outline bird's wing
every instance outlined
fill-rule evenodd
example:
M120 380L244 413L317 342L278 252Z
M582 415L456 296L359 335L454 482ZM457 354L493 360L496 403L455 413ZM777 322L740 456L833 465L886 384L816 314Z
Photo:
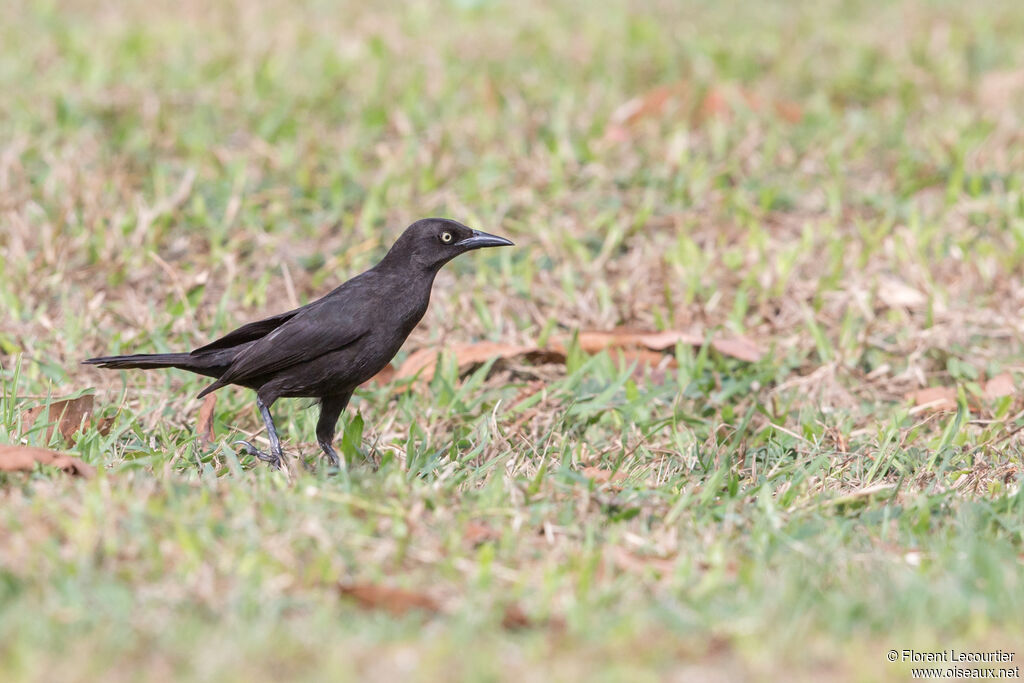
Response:
M192 351L190 355L200 355L206 352L229 348L260 339L273 331L292 318L303 309L299 308L244 325L216 340Z
M291 318L241 352L219 380L219 384L237 383L241 380L268 374L315 358L353 343L367 332L369 327L350 313L344 301L335 300L322 300L299 311Z

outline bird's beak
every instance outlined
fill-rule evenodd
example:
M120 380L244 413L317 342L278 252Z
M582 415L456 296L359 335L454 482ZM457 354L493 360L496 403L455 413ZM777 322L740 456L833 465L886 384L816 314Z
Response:
M473 230L471 236L456 243L455 246L461 247L464 250L470 250L488 247L509 246L514 246L513 242L505 238L490 234L481 231Z

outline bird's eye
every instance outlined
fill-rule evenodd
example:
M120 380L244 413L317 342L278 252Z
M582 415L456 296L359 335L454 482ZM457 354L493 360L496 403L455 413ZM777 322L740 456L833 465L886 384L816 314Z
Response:
M453 238L450 232L445 231L441 233L440 238L443 243L447 244L451 242Z

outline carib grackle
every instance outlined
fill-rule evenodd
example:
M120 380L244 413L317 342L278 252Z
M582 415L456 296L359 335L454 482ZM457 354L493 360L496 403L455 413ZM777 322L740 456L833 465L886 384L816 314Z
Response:
M392 359L426 311L434 279L441 267L459 254L479 248L512 245L511 240L471 229L450 219L427 218L411 224L377 265L348 281L317 301L296 309L244 325L217 340L188 353L142 354L91 358L82 362L106 368L179 368L217 379L198 394L199 398L230 384L251 388L257 392L257 404L268 433L270 453L260 451L249 442L239 441L246 452L280 469L283 463L283 452L269 408L281 397L310 397L320 400L320 413L316 428L317 442L334 467L340 465L339 457L332 445L338 419L356 387L378 373Z

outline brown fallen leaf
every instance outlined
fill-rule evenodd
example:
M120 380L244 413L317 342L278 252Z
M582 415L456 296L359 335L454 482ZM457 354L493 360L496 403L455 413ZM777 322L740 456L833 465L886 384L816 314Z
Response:
M1005 372L997 375L989 379L984 385L983 391L985 399L991 401L1003 397L1012 395L1017 391L1014 382L1010 373Z
M701 119L705 119L713 117L721 117L730 115L732 111L732 106L728 99L729 95L721 88L710 88L706 93L700 104L698 110L698 114Z
M624 481L627 477L626 473L622 471L613 471L592 466L581 468L580 473L597 483L602 484L612 482Z
M90 478L95 475L96 471L94 467L85 463L78 458L42 448L17 445L6 445L0 444L0 471L34 471L36 463L57 467L68 474Z
M634 97L619 105L612 113L609 120L615 124L624 125L631 125L646 116L659 114L675 91L679 91L679 85L675 86L659 86L639 96Z
M522 355L528 352L537 350L536 346L515 345L492 342L481 342L477 343L452 345L448 349L455 357L460 368L485 362L492 359L510 358ZM429 378L433 376L438 360L438 354L442 349L434 347L427 347L413 352L406 360L398 371L396 377L400 379L412 378L418 374L423 377Z
M799 123L803 118L803 107L794 102L783 100L777 100L774 105L775 111L778 116L789 123Z
M577 338L581 349L589 353L596 353L608 348L639 347L657 351L662 351L674 348L677 343L698 347L704 345L705 335L675 330L659 331L648 331L625 327L609 330L583 330L578 333ZM738 336L722 338L711 338L711 347L723 355L754 363L762 358L763 353L753 341L745 337Z
M501 623L504 629L514 631L527 629L533 626L533 622L525 612L517 604L509 604L504 608L503 617Z
M939 387L928 387L912 391L905 394L905 398L914 402L915 406L921 410L940 411L957 410L957 391L953 387Z
M711 343L711 347L722 355L753 363L758 361L763 357L763 353L756 343L745 337L736 336L728 338L716 339L712 339Z
M555 339L545 348L529 344L518 345L495 342L482 342L452 345L448 347L425 347L411 353L394 375L394 379L403 380L414 378L429 381L435 374L440 352L453 354L460 372L491 360L523 359L535 363L560 363L565 361L569 339ZM700 347L706 342L703 335L673 330L665 331L651 331L628 328L616 328L612 330L582 330L576 336L582 351L593 354L614 348L626 362L637 362L637 375L641 375L647 366L662 370L652 378L656 381L664 381L663 369L677 367L677 361L670 356L652 352L673 349L677 343ZM721 354L749 362L757 362L764 354L753 341L743 336L712 338L711 347ZM399 390L404 390L409 384L403 384Z
M487 524L471 521L466 526L463 533L463 537L467 544L474 547L478 546L486 542L496 540L500 538L500 533Z
M629 127L645 117L660 114L674 93L679 90L679 86L659 86L639 96L631 98L617 107L609 117L609 123L605 132L606 139L621 143L629 138Z
M422 610L429 613L440 613L440 605L435 599L428 595L399 588L365 583L339 583L338 588L340 593L355 600L363 609L386 611L397 617L415 609Z
M77 398L51 401L47 416L49 424L45 436L45 441L49 443L55 427L66 441L73 444L75 440L74 436L80 428L85 429L90 426L94 407L94 395L85 395ZM46 406L40 405L23 411L21 415L21 422L23 430L33 425ZM104 427L109 431L110 422L99 420L97 426Z
M211 393L205 397L200 408L196 429L197 434L202 441L206 443L211 444L215 442L215 438L213 422L215 409L217 400L215 393Z
M104 436L108 435L115 420L114 415L96 420L95 423L98 433Z
M637 347L660 351L674 347L678 341L688 345L692 344L703 343L703 338L689 333L673 331L665 331L659 332L638 330L626 327L609 330L581 330L577 336L577 342L582 350L588 353L598 353L609 348L620 348Z
M738 103L754 112L759 112L765 109L764 101L757 94L739 87L727 86L712 87L706 93L698 109L698 122L713 117L730 118L734 112ZM790 123L799 123L803 116L803 109L798 103L782 100L773 100L772 109L777 116Z
M397 371L393 364L389 363L373 377L360 385L360 388L368 388L374 386L382 386L390 383L395 378Z
M545 619L531 618L519 605L512 603L504 607L501 625L505 629L511 631L518 631L535 628L547 628L556 632L565 630L565 620L555 615Z
M707 88L701 97L700 89L684 82L659 86L620 104L611 114L605 132L605 139L615 142L626 142L630 137L631 129L643 119L661 116L666 113L678 113L690 119L691 124L698 125L710 118L727 118L733 114L738 103L756 112L764 110L764 102L756 94L734 85L717 85ZM772 103L775 114L787 122L798 123L803 117L803 109L798 103L776 99ZM669 109L669 103L678 102L675 108Z
M426 347L413 352L400 367L396 375L396 379L405 380L416 377L422 380L429 381L435 374L440 352L444 351L454 355L460 372L464 371L471 367L493 359L504 360L522 357L528 358L535 362L565 362L564 352L554 349L541 349L534 345L515 345L492 342L477 342L479 343L458 344L447 347Z

